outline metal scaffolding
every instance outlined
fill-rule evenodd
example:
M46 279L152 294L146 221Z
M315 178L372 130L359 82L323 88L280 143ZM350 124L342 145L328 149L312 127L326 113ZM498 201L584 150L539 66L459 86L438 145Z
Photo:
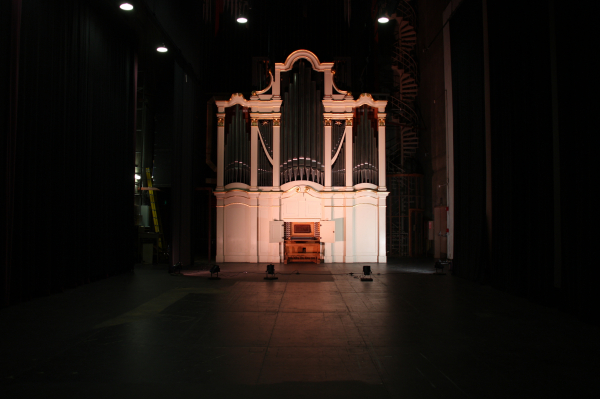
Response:
M390 256L422 256L424 253L424 232L423 209L423 175L419 174L407 174L397 173L388 175L388 189L390 193L387 203L387 247Z

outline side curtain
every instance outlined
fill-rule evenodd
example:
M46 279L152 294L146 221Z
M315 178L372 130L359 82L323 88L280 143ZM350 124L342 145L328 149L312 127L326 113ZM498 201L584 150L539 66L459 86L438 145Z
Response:
M485 193L486 185L484 104L483 55L483 33L481 1L465 0L450 23L454 130L455 206L455 240L453 273L473 280L482 279L485 272L487 258L485 249L487 245L486 237L485 212L486 200Z
M4 249L3 306L62 290L114 274L132 269L136 249L132 202L134 161L134 80L133 48L126 38L130 36L103 6L75 0L59 0L55 1L29 0L22 2L20 29L11 31L11 37L18 33L20 41L18 49L18 101L6 152L10 167L3 182L6 199L6 214L11 218L3 223L7 238Z

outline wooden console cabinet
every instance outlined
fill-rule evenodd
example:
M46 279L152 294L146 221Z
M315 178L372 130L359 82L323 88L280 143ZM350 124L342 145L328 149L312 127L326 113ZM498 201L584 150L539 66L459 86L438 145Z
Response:
M313 240L285 240L285 249L284 264L291 262L314 262L318 264L320 263L321 248L320 241L312 239Z

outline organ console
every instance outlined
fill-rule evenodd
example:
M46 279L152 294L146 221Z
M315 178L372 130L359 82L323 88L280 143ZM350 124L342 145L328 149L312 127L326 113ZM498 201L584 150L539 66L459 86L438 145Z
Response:
M318 223L310 223L288 222L285 227L286 235L284 243L285 247L284 256L284 263L293 262L303 262L310 261L319 264L321 259L321 244L318 232Z

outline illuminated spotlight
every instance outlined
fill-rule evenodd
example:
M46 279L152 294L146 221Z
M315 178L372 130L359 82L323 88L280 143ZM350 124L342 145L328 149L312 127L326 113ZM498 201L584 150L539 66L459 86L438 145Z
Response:
M130 11L134 9L133 5L132 5L128 3L122 3L120 6L121 9L126 11Z
M389 22L389 18L386 16L381 16L378 18L378 22L381 23L385 23Z
M157 47L157 51L159 52L164 53L168 51L167 47L166 47L163 42L163 44L161 46Z
M243 24L243 23L247 23L248 21L248 19L242 16L241 16L237 18L237 22Z
M363 276L361 276L361 281L373 281L372 277L371 276L371 267L366 265L364 266L363 267Z
M218 275L218 274L220 271L220 266L218 265L213 265L210 270L211 277L208 279L215 280L220 280L220 278ZM213 277L213 273L216 273L217 276L215 277Z
M273 264L269 264L268 266L267 264L267 271L266 269L267 276L263 279L268 280L274 280L279 278L274 276L275 273ZM268 276L271 275L270 277Z
M435 274L439 274L444 275L444 268L447 264L451 270L451 261L445 260L441 260L441 259L437 261L434 266L435 268Z

